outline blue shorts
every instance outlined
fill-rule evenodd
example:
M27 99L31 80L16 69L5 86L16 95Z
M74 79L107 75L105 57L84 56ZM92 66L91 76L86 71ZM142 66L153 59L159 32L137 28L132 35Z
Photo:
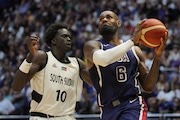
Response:
M101 108L102 112L101 117L102 120L146 120L147 118L147 113L148 109L146 104L143 98L141 97L143 96L139 96L134 98L133 98L121 103L120 100L118 103L118 100L114 102L110 105L102 107Z

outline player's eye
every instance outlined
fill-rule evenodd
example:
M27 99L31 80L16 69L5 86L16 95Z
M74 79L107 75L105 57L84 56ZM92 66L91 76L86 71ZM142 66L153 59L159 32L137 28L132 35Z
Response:
M105 18L102 17L98 20L101 21Z
M61 36L64 38L67 38L71 39L71 35L65 34Z
M109 15L108 14L107 19L112 19L113 17Z

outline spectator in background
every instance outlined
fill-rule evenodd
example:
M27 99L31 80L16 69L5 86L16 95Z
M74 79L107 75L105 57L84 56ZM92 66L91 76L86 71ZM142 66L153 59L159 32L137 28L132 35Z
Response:
M176 84L176 86L174 90L175 92L175 97L179 99L180 101L180 79Z
M28 82L27 84L22 90L20 93L13 93L11 97L11 100L13 104L14 105L16 110L15 110L14 114L24 114L28 115L29 113L30 106L30 102L32 98L31 94L32 90L31 91L30 85Z
M156 85L156 92L158 93L160 91L164 90L165 84L167 81L166 76L165 78L165 73L161 72L159 75L159 77L158 81Z
M166 68L170 67L170 62L168 58L170 54L170 50L166 48L165 49L163 52L161 59L161 65L163 69Z
M173 82L173 79L176 75L179 79L180 77L180 66L177 65L177 66L172 67L173 69L169 71L169 73L168 78L167 78L169 83Z
M138 21L145 18L149 18L150 16L154 16L163 21L163 23L168 27L169 38L167 42L167 47L165 51L165 55L162 55L161 65L162 64L164 68L162 71L168 69L172 66L170 66L168 58L169 54L174 52L168 47L174 45L175 41L179 42L180 34L180 22L178 22L179 15L180 1L178 0L161 0L157 1L151 0L113 0L115 1L103 0L99 1L93 0L82 1L82 0L29 0L0 0L0 60L0 87L2 86L1 81L5 74L5 70L11 71L12 76L18 68L19 65L26 55L27 52L25 44L29 37L29 33L35 33L42 39L44 35L44 30L52 23L59 21L67 23L72 30L73 28L73 36L75 37L75 41L73 41L72 47L73 49L68 54L72 56L76 54L79 56L84 57L83 54L79 54L81 49L76 46L77 42L77 39L83 40L85 36L85 41L101 37L98 32L96 28L97 24L97 18L100 12L105 9L116 10L118 14L118 17L122 20L127 20L126 22L130 21L131 27L136 25ZM10 48L15 54L15 58L18 60L12 63L16 65L12 65L11 61L7 62L8 56L14 55L9 52ZM123 26L119 34L125 34L126 37L130 36L125 28L123 28L127 26ZM86 35L78 34L77 30L83 29L84 25L85 29ZM46 50L49 48L45 44L40 42L40 47L42 50ZM154 14L153 10L157 10L157 14ZM14 61L12 58L11 56L11 60ZM168 76L168 74L165 75Z
M170 83L167 81L165 84L164 89L160 91L159 92L157 95L158 102L159 108L159 112L162 113L172 113L173 111L173 100L175 97L175 93L171 88Z
M177 75L176 73L173 77L171 83L170 81L171 89L174 90L175 90L179 88L179 83L180 81L178 73Z
M0 115L8 115L13 113L15 109L14 105L12 103L9 99L5 98L5 94L3 89L0 89Z
M145 60L145 64L149 70L151 68L153 61L154 55L153 51L149 51L148 53L147 51L147 58Z
M158 100L156 97L156 96L152 97L149 97L147 101L148 108L148 112L153 113L159 113L159 109Z
M88 93L88 88L87 87L83 87L82 96L81 94L81 99L78 106L80 108L76 109L76 110L78 114L87 114L94 113L92 111L92 107L91 96L90 95L92 94Z
M179 100L176 96L173 100L173 113L180 113L180 98Z
M174 89L175 93L175 97L173 101L174 103L174 112L176 113L180 113L180 79L176 84L175 91Z
M180 66L180 50L178 45L176 44L174 44L173 47L172 51L170 53L168 58L170 62L170 65L171 67Z

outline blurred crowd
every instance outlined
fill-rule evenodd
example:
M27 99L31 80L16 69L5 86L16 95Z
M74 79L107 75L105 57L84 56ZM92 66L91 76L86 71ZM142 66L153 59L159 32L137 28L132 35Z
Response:
M4 115L13 114L28 114L29 106L29 102L31 99L31 91L29 84L19 93L14 93L11 88L13 77L20 64L27 54L28 51L26 42L31 34L37 34L40 38L40 49L44 50L48 50L47 46L43 41L44 32L51 23L58 22L63 22L67 24L72 31L73 39L73 43L71 51L67 54L71 56L75 56L79 57L85 61L82 48L85 42L92 39L98 39L101 37L98 33L97 24L99 14L104 10L112 10L117 13L118 16L122 23L119 33L122 40L128 40L130 37L135 25L141 20L147 18L156 18L160 20L164 23L168 30L169 39L168 39L166 47L162 56L159 79L157 84L151 94L143 93L148 106L151 113L180 113L180 15L180 0L0 0L0 73L0 114ZM84 83L84 86L81 100L77 105L76 112L80 114L84 114L99 113L99 111L96 100L96 93L93 87ZM152 61L154 54L152 49L140 46L142 49L146 58L145 62L148 68L151 67Z

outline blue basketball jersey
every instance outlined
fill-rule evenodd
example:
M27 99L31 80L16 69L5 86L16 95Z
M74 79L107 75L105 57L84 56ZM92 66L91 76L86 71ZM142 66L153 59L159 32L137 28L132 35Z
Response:
M140 86L139 87L137 78L139 74L138 69L139 59L135 52L134 47L131 48L133 49L131 49L115 62L105 67L99 65L95 65L89 70L91 78L92 81L97 92L97 101L101 111L100 118L104 120L119 120L123 119L134 120L145 120L147 116L147 106L144 100L141 95ZM104 50L110 49L116 46L105 42L102 40L98 40L98 42L100 42L102 46L101 48Z
M130 50L115 62L105 67L104 67L97 65L93 66L90 70L90 72L94 86L97 91L98 97L98 102L100 106L103 105L101 106L108 104L117 99L120 99L120 101L124 101L128 99L126 98L137 96L139 93L140 95L140 89L137 82L136 78L138 75L137 69L139 60L135 53L134 49L133 48ZM97 40L102 43L102 49L105 50L115 47L114 45L107 43L101 40Z

